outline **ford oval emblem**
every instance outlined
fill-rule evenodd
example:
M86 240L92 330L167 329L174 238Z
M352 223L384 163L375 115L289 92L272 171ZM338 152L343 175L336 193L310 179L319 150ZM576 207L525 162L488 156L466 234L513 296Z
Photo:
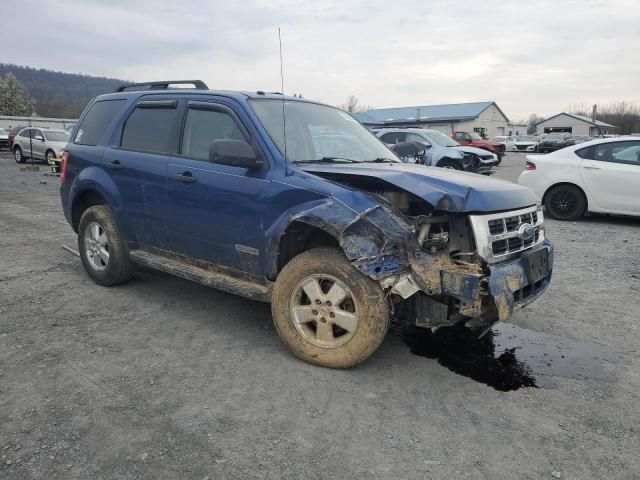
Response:
M528 224L529 223L525 223L520 225L518 232L521 238L525 241L529 241L534 237L535 231L532 225Z

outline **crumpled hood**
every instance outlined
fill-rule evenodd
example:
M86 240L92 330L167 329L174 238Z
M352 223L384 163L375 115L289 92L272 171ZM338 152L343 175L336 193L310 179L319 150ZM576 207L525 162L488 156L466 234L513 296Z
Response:
M469 146L458 146L454 147L450 147L450 148L461 151L465 153L469 153L474 154L480 156L485 156L492 155L492 153L487 151L487 150Z
M341 176L355 176L376 178L396 186L421 198L433 206L435 210L453 212L491 212L523 208L537 203L537 198L531 190L513 183L476 174L414 164L394 163L365 163L363 164L312 164L300 166L303 170L332 180L339 183Z

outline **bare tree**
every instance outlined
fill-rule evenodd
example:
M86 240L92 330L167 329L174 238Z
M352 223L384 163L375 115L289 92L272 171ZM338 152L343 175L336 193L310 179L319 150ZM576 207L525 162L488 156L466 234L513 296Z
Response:
M620 101L608 104L597 105L597 110L596 119L615 126L616 128L615 133L624 134L636 133L640 132L640 104L627 101ZM570 105L569 112L591 117L592 113L592 109L587 107L583 104Z
M353 95L350 95L347 99L346 103L339 105L337 107L348 112L364 112L370 109L370 106L366 105L359 105L359 99Z
M532 133L536 133L537 130L536 125L541 122L545 120L545 117L539 117L537 114L533 113L529 116L529 118L527 122L527 133L532 134Z

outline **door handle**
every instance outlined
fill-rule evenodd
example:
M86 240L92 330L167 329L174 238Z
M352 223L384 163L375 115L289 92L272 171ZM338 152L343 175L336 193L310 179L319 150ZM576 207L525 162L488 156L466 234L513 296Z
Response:
M586 165L582 168L594 170L599 170L603 168L596 166Z
M197 181L196 177L192 176L191 172L186 171L188 172L184 172L181 174L177 174L173 176L173 178L184 183L193 183Z
M109 168L110 168L113 170L120 170L124 168L118 160L115 160L109 164Z

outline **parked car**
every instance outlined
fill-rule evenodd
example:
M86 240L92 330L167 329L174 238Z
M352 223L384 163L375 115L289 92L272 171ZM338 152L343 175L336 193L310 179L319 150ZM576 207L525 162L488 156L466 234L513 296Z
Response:
M635 215L640 215L640 138L626 137L596 140L565 148L544 156L533 155L527 156L526 168L519 177L519 183L533 190L542 201L548 214L558 220L574 220L589 212Z
M8 148L8 139L9 131L3 128L0 128L0 148Z
M498 160L498 165L501 161L506 151L506 146L501 143L497 143L483 139L480 135L475 132L456 131L452 133L452 138L462 145L475 147L486 150L496 155Z
M570 133L557 132L548 134L538 143L538 152L542 153L546 153L555 151L573 145L575 145L575 141L572 137Z
M479 334L539 296L549 285L553 264L553 246L545 236L543 213L533 192L518 185L473 174L404 163L349 114L334 107L280 94L210 91L202 81L193 81L194 89L171 89L172 81L123 86L114 93L95 97L84 111L63 156L60 193L64 215L77 234L79 251L85 271L98 284L108 286L128 281L137 263L253 299L270 302L276 329L288 349L306 362L343 369L360 363L376 350L386 335L392 311L403 320L428 329L463 324ZM341 140L327 146L317 138L329 135L348 140L348 150L338 151Z
M508 150L512 151L529 152L536 152L538 147L538 141L536 137L532 135L518 135L513 138L513 142L508 143L507 146Z
M418 142L427 146L425 162L426 165L485 174L492 173L498 163L496 155L474 147L462 146L447 136L438 131L416 128L384 128L376 131L376 136L389 146L407 142Z
M506 144L508 140L509 139L514 137L502 136L496 136L491 138L490 137L489 141L498 144L502 144L506 146L504 147L508 146Z
M43 160L54 167L59 162L64 148L70 136L65 130L44 129L32 127L22 129L14 139L13 150L14 158L17 163L23 163L32 156L34 160Z
M11 150L13 147L13 142L15 137L21 129L27 128L27 126L22 125L20 126L13 127L9 130L8 137L8 146Z

